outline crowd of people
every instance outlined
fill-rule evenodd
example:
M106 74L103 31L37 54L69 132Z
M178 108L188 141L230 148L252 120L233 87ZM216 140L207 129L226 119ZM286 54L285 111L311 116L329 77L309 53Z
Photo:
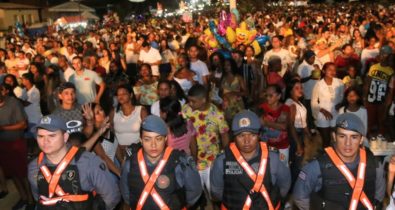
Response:
M381 206L386 192L392 200L392 179L386 182L384 167L367 148L371 139L395 140L394 102L395 70L395 5L347 4L337 5L312 5L301 7L274 6L259 9L241 15L240 19L253 22L258 35L266 35L271 39L261 47L263 51L256 55L254 47L241 44L232 49L207 49L200 38L215 14L209 13L196 16L193 22L186 23L178 18L136 20L104 26L98 23L85 32L62 30L34 37L22 36L12 32L7 35L5 49L0 49L0 199L8 195L6 179L12 177L21 199L12 209L34 208L37 204L37 209L112 209L116 208L147 209L203 209L208 205L223 209L273 209L290 207L301 209L372 209ZM315 158L305 148L312 144L318 145ZM394 176L393 160L390 164L389 175Z

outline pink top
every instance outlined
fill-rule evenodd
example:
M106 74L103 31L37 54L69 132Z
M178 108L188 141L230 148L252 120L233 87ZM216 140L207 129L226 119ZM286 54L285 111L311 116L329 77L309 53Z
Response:
M188 120L187 123L187 133L180 137L176 137L172 134L170 133L168 136L168 140L167 142L168 146L169 146L175 149L184 150L189 156L190 154L190 149L189 144L190 146L190 142L196 135L196 131L194 127L192 122Z

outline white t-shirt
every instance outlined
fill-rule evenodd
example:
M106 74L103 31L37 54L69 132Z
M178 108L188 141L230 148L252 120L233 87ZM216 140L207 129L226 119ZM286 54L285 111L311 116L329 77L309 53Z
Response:
M268 65L268 62L271 56L277 56L281 58L282 66L282 68L280 72L279 71L280 76L282 76L283 77L287 70L289 65L292 63L292 59L288 50L284 49L280 49L280 51L276 52L272 50L270 50L264 54L263 65Z
M151 47L149 51L147 52L146 52L143 50L140 51L139 61L150 64L153 63L163 60L158 50L152 47ZM159 70L159 65L151 65L152 73L153 76L158 76L160 75Z
M34 86L29 90L25 90L27 94L27 101L31 103L30 104L24 108L26 113L28 117L28 122L30 123L37 124L40 120L42 118L42 114L40 106L40 93L38 89Z
M160 102L159 100L155 102L151 105L151 113L152 115L156 115L156 116L160 117Z
M337 78L333 78L332 85L327 85L324 79L319 80L314 87L311 100L311 104L314 118L315 118L315 123L317 127L327 128L328 127L335 127L336 118L338 114L335 108L336 105L340 103L343 99L344 93L344 86L343 81ZM326 120L325 116L320 112L321 108L326 110L331 113L333 117L332 120Z
M364 107L360 107L356 112L352 112L347 109L346 112L349 113L355 114L357 116L361 119L364 125L366 131L367 131L367 127L368 119L367 111ZM339 110L339 114L341 114L345 113L345 107L341 107Z
M191 62L191 70L194 71L197 77L197 81L201 84L203 85L203 77L208 76L209 74L209 73L206 63L200 60L198 60L194 62Z
M16 61L16 67L17 67L19 71L18 71L20 76L22 76L24 74L30 72L28 71L28 67L30 63L30 62L27 58L21 59L17 58Z
M314 70L314 66L307 63L305 59L299 66L297 72L298 74L302 79L307 77L311 76L311 72ZM310 100L311 99L312 91L314 87L318 80L311 79L302 84L303 86L304 97L306 100ZM320 65L316 58L314 65L315 64Z
M85 69L82 75L77 75L77 73L75 73L70 76L69 81L70 82L74 84L76 88L76 93L77 99L79 104L84 104L89 103L94 101L96 97L96 85L100 85L103 82L101 77L95 72L87 69Z
M135 49L135 43L127 43L126 46L125 53L126 63L128 64L133 63L137 63L137 62L139 58L139 54L136 53L135 54L133 50Z
M73 75L75 73L74 69L73 69L70 67L68 67L63 73L62 75L63 79L67 82L69 82L71 75Z

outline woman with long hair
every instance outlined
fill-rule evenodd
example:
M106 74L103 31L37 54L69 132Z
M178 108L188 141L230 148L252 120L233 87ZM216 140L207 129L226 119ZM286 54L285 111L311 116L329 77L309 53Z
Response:
M52 113L56 108L59 104L58 93L58 88L61 83L60 72L60 68L56 65L49 65L45 70L44 81L45 87L44 85L44 90L42 98L43 99L42 104L44 103L46 104L42 107L46 107L46 108L42 110L44 115L47 114Z
M361 34L360 30L358 29L354 29L353 33L352 42L352 47L354 48L355 52L358 56L361 56L362 51L365 47L365 41Z
M307 123L307 111L306 107L302 104L303 96L303 88L302 83L298 80L293 80L287 85L286 95L287 99L285 104L289 106L290 110L290 114L289 118L290 122L290 133L292 138L291 145L296 145L296 155L301 156L304 152L304 135L311 135L308 128Z
M261 121L263 129L261 139L267 143L271 147L278 151L280 155L280 160L286 165L288 165L289 155L289 146L288 129L290 120L289 119L289 107L281 102L282 94L282 89L277 85L269 85L266 90L266 102L260 105L260 109L264 112L261 116Z
M179 83L173 80L171 81L170 82L170 96L177 99L181 104L182 105L186 104L188 100L187 101L187 97L180 85Z
M336 105L342 101L344 94L344 85L342 80L336 78L336 65L330 61L323 66L324 77L314 85L311 101L311 104L313 115L315 119L315 123L321 135L323 142L324 148L330 146L331 136L331 130L335 125L336 117L338 113L335 108Z
M146 109L142 106L137 106L134 93L132 89L127 85L119 85L116 91L116 95L118 103L117 107L115 112L113 121L115 134L117 139L119 143L118 150L118 156L120 160L124 160L127 154L130 154L130 150L127 148L133 144L138 144L140 137L140 127L143 120L147 115Z
M97 143L93 147L94 152L104 161L111 172L120 177L121 172L119 167L117 167L115 163L116 153L118 145L118 141L114 132L112 129L107 129L99 138ZM102 125L108 120L109 116L111 116L113 111L114 111L111 103L107 100L101 99L99 104L93 103L92 107L94 116L94 131L98 131L98 130L102 129Z
M338 108L339 114L345 113L347 112L352 113L356 115L361 119L364 124L366 130L367 130L367 126L368 118L367 111L364 107L363 102L361 90L359 87L355 86L350 86L352 87L347 88L345 92L344 93L344 97L342 102L336 106Z
M136 99L138 100L141 105L149 106L153 104L154 102L158 100L159 97L157 93L157 89L158 83L155 79L152 74L151 66L148 64L143 63L140 67L140 79L139 79L134 87L134 91L136 95Z
M247 96L247 91L245 83L242 77L237 74L237 66L236 62L232 59L226 59L224 62L224 70L223 75L221 79L221 83L220 90L223 96L224 101L223 105L225 117L228 123L231 123L234 115L240 112L244 107L243 97Z
M192 155L192 157L196 158L197 149L196 142L196 132L192 122L186 120L182 117L181 110L182 107L179 101L170 97L167 97L160 100L160 116L166 123L169 128L168 141L168 146L171 146L173 148L185 151L187 154Z
M195 84L197 80L197 76L195 72L193 72L190 68L190 61L187 54L180 54L177 59L178 64L178 68L176 72L174 73L173 78L175 81L179 83L183 90L185 94L187 94L190 88Z
M162 62L159 67L160 69L160 74L162 79L168 78L169 75L176 70L175 63L176 57L175 55L169 47L168 43L166 39L162 39L160 42L160 50L159 50L162 57Z
M11 86L14 94L15 96L16 97L22 100L26 100L27 98L26 91L25 93L24 89L19 86L16 76L12 74L9 74L5 76L3 80L5 85L6 84L7 84Z
M99 60L99 65L103 67L104 68L105 68L107 74L109 72L111 59L111 55L109 50L107 49L102 49L102 56Z

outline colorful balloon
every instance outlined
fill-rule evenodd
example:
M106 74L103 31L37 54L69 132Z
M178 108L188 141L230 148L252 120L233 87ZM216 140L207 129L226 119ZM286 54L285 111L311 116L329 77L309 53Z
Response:
M235 15L236 21L239 22L240 20L240 16L239 11L235 8L234 7L231 11L231 13Z
M261 48L257 40L256 40L252 42L251 45L254 49L255 55L259 55L261 52Z
M266 42L270 40L270 37L266 35L261 35L255 38L255 39L259 44L259 45L263 46L267 43Z
M230 27L227 27L226 32L226 38L228 42L232 44L233 43L236 41L236 34L234 30Z

